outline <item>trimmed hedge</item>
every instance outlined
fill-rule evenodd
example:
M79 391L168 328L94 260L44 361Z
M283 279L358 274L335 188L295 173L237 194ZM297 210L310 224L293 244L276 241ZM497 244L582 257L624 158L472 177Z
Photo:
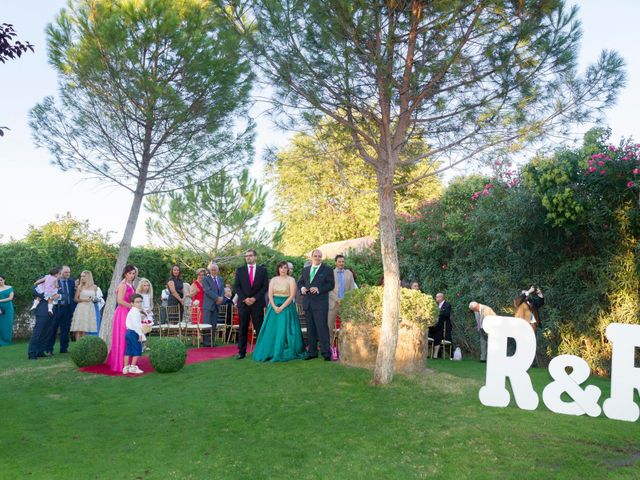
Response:
M73 362L80 368L104 363L107 357L108 351L106 343L99 336L83 336L70 347L70 355Z
M382 319L382 308L384 287L380 286L366 287L353 290L346 293L341 306L341 320L357 323L367 323L373 326L380 326ZM400 321L412 321L425 327L435 325L437 317L437 305L431 297L419 291L404 288L400 288Z
M187 352L186 346L177 338L162 338L154 341L151 347L151 351L149 356L151 364L156 371L160 373L171 373L176 372L183 368L186 362Z

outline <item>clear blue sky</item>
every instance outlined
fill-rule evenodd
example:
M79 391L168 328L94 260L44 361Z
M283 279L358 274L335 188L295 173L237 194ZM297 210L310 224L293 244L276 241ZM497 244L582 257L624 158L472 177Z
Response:
M55 215L69 212L76 218L89 220L94 228L114 232L113 239L119 240L125 225L131 201L130 195L118 188L105 186L92 181L83 180L82 175L74 172L61 172L57 167L50 165L48 152L34 147L28 125L28 111L45 96L55 94L57 88L55 72L47 62L44 29L62 7L66 6L66 0L2 0L0 11L0 22L12 23L21 40L27 40L34 44L36 52L26 54L19 60L0 64L0 124L12 128L0 141L0 186L2 209L0 224L0 241L7 241L10 237L21 238L26 232L28 225L40 225L53 219ZM607 112L603 121L612 128L615 143L623 136L640 140L640 125L636 116L640 109L640 56L637 51L640 40L638 21L640 17L640 0L582 0L577 2L583 27L583 36L580 58L581 67L595 61L603 48L617 50L627 61L628 86L622 93L616 106ZM284 144L286 135L275 130L265 118L259 121L257 148L258 156L265 144ZM142 214L134 238L134 244L146 243ZM260 163L255 168L254 176L260 177Z

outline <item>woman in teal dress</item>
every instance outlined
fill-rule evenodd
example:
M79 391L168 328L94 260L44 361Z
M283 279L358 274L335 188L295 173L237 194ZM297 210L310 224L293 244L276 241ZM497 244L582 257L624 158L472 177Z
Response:
M278 264L277 269L278 275L271 279L268 292L269 304L262 327L259 334L256 346L252 355L253 360L263 362L267 361L280 362L305 358L304 343L295 304L295 298L297 287L295 280L288 275L288 263L284 261Z
M0 346L7 346L12 344L14 312L13 303L14 292L11 286L6 285L4 277L0 275L0 311L3 313L0 313Z

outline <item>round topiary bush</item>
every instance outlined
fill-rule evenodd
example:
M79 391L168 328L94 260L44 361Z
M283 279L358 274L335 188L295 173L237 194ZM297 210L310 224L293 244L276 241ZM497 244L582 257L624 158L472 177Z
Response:
M382 320L383 287L365 287L350 291L345 295L341 307L341 326L339 339L340 361L345 364L372 369L375 364L380 338L380 327ZM410 373L421 371L426 368L427 352L427 328L433 325L437 318L437 305L431 297L416 290L400 288L400 321L394 367L394 371Z
M151 347L151 351L149 356L151 364L156 371L160 373L170 373L175 372L183 368L186 362L187 352L186 346L177 338L161 338L154 341Z
M70 347L70 355L73 362L79 367L85 367L104 363L107 357L108 351L106 343L99 336L83 336Z

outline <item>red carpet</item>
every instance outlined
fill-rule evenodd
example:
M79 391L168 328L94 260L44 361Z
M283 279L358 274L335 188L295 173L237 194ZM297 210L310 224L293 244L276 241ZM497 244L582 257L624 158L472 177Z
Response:
M228 345L226 346L211 348L207 347L188 349L187 354L186 365L224 358L228 358L234 356L238 350L237 345ZM78 369L83 372L113 376L123 376L121 372L112 372L107 364L101 364ZM140 369L144 371L144 375L155 371L152 367L148 356L143 356L139 358L138 365ZM140 375L126 375L132 377L142 376Z

